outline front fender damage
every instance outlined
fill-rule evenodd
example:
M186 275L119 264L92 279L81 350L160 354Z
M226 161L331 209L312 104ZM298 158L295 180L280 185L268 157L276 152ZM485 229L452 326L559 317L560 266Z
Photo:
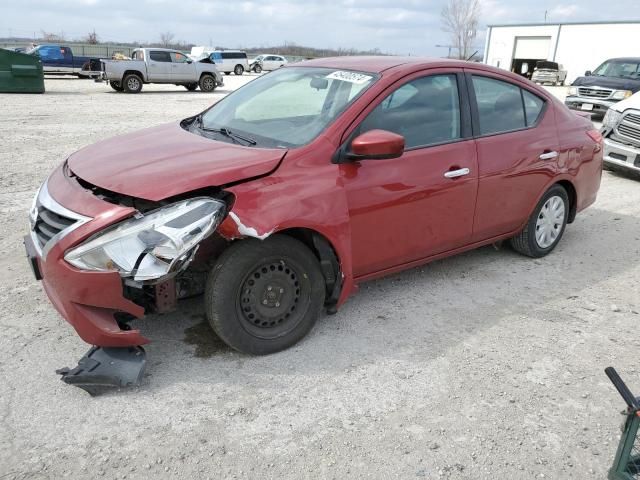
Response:
M242 223L242 222L236 213L232 212L229 212L229 216L235 224L235 232L227 233L227 235L222 234L229 240L232 240L237 238L246 237L251 237L263 240L270 236L274 232L275 228L273 228L269 231L264 232L263 234L259 234L256 228L248 226Z

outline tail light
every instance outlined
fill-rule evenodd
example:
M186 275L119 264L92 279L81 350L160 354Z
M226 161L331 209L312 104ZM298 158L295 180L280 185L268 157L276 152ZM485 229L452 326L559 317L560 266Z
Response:
M597 144L596 150L594 151L598 152L601 150L603 143L603 137L599 130L595 129L591 129L586 132L589 137Z

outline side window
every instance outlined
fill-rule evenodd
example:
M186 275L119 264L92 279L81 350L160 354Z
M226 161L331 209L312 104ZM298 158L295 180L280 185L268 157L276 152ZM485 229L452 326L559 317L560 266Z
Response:
M188 59L187 58L184 54L177 52L170 52L171 61L174 63L186 63Z
M169 53L170 52L162 51L151 51L149 55L150 59L154 61L161 62L171 62L171 57Z
M538 120L543 110L545 101L536 95L511 83L491 78L473 75L472 79L478 109L480 134L485 135L506 132L525 128L534 125Z
M221 53L221 58L224 59L229 59L233 58L232 54L224 52Z
M456 76L452 74L423 77L405 84L386 97L365 119L360 126L359 133L375 129L387 130L404 136L406 148L410 148L435 144L457 140L461 138L459 96Z
M473 76L473 84L478 108L480 133L484 135L503 132L525 128L526 122L522 99L519 87L510 83L485 77Z
M64 58L62 53L61 48L54 46L44 46L39 51L39 55L43 58L50 60L59 60Z
M522 91L524 103L526 119L527 126L531 126L537 122L542 112L544 104L544 100L528 91L523 89Z

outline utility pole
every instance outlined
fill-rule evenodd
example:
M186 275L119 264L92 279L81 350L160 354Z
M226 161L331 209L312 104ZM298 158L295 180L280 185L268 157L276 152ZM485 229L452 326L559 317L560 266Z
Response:
M434 46L440 48L448 48L448 51L447 58L451 58L451 54L452 48L455 48L455 46L451 45L440 45L438 44Z

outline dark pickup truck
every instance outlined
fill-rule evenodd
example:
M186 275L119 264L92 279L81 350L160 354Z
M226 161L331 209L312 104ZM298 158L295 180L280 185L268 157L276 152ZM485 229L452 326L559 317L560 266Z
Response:
M572 83L564 103L571 109L591 112L595 114L604 115L610 106L629 97L640 90L640 58L635 57L631 58L616 58L607 60L592 72L587 71L583 77L579 77Z
M39 56L42 62L45 74L56 75L73 75L83 77L97 77L100 73L100 59L74 55L70 47L53 44L43 44L35 47L27 52L29 54Z

